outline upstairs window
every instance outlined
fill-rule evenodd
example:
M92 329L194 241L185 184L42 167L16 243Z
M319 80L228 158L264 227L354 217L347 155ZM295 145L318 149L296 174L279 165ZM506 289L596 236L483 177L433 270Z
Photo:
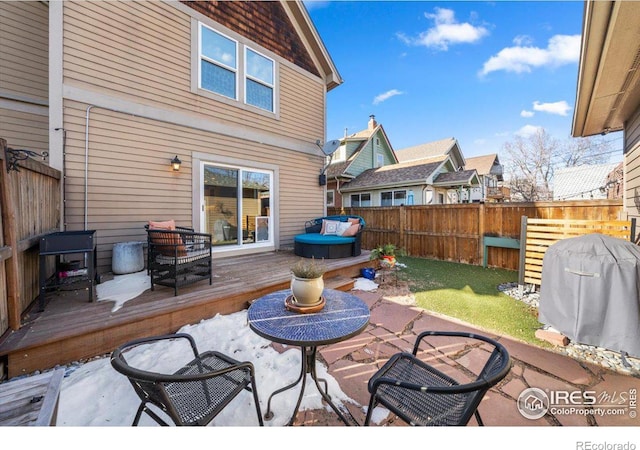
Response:
M233 99L237 99L237 73L238 69L237 60L237 42L201 24L200 27L200 87L202 88Z
M274 61L248 48L247 47L245 56L246 60L246 82L245 86L246 94L246 103L268 111L274 112Z
M376 156L376 167L379 167L377 168L384 166L384 155L380 153L377 153Z
M197 76L192 79L192 91L204 96L226 101L210 94L215 94L237 102L237 106L244 107L258 108L269 113L275 113L278 107L277 77L277 65L275 60L255 50L241 40L233 39L202 23L197 22L197 49L192 55L193 70L197 70Z

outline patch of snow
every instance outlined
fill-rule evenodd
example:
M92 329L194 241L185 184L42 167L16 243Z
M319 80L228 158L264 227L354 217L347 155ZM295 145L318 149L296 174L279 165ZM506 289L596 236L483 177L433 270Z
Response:
M112 301L116 303L110 311L114 312L121 308L125 302L134 298L140 295L151 287L150 278L145 270L135 273L115 276L112 280L96 285L97 301Z
M373 281L363 277L359 277L361 278L357 278L354 285L353 290L370 291L376 291L378 287L378 284Z

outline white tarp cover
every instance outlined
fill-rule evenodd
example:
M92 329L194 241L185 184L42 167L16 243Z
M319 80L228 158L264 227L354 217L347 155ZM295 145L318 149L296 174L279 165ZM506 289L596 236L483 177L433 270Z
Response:
M640 247L629 241L600 234L590 234L556 242L548 248L543 259L539 312L539 321L558 330L574 342L597 346L620 352L627 352L630 356L640 357Z

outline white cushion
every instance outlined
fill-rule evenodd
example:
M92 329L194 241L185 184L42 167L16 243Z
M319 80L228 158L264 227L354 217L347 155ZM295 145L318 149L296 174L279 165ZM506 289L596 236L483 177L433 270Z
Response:
M336 221L323 219L323 233L321 234L328 235L337 235L338 233L338 226L339 226L341 222L340 221Z
M352 224L349 222L339 222L336 235L337 234L338 236L342 236L344 232L350 228Z

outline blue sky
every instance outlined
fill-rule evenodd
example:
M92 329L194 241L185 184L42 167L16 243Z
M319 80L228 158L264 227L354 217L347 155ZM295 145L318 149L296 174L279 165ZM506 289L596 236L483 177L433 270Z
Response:
M575 100L583 9L583 1L495 1L491 2L459 1L306 1L305 5L344 82L327 95L327 139L337 138L365 129L371 113L382 124L395 150L450 137L457 138L465 157L501 152L503 143L542 127L556 139L566 142L570 137ZM620 148L622 137L610 136L614 148Z

